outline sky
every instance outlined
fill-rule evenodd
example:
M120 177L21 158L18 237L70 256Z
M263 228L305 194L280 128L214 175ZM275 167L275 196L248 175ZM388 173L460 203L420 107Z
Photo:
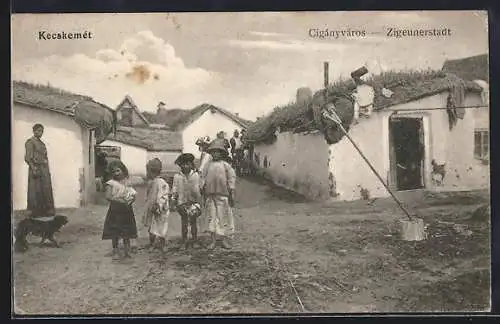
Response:
M487 12L473 11L411 12L337 12L181 13L99 14L16 14L12 16L12 79L45 84L90 96L114 109L126 95L130 95L141 111L155 112L158 102L163 101L168 108L190 109L202 103L209 103L226 109L250 120L268 113L276 106L286 104L294 100L297 88L308 87L315 91L321 89L323 82L323 61L330 62L330 81L348 77L353 70L365 65L374 74L387 70L416 69L440 69L445 60L488 53ZM451 36L428 38L402 38L386 37L387 28L451 29ZM92 39L80 40L38 40L39 31L60 32L92 32ZM310 29L331 30L365 30L366 37L319 38L310 36Z

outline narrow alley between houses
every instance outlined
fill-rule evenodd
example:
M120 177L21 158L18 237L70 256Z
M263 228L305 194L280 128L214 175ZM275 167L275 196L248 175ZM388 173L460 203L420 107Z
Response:
M368 203L362 200L350 202L313 202L260 180L239 178L237 184L235 212L236 232L233 249L227 250L219 248L209 252L205 247L179 250L180 222L178 213L170 213L168 248L164 254L143 249L148 240L146 230L141 227L139 237L133 244L133 258L129 261L114 261L104 256L110 249L108 242L100 240L107 207L105 203L82 209L59 211L69 216L69 222L57 235L61 248L36 246L37 238L32 238L29 250L23 254L14 254L14 283L16 310L19 314L156 314L248 313L383 312L485 310L489 308L489 273L489 217L477 212L478 207L488 202L488 192L465 192L428 196L417 201L406 199L405 203L422 217L428 227L428 237L425 241L409 242L398 239L396 224L403 215L391 199L381 199ZM134 211L138 221L143 212L144 188L138 188L138 196Z

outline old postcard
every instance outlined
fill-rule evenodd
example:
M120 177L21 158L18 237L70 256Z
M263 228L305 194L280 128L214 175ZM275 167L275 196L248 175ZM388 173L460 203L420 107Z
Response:
M490 233L489 84L488 12L479 11L374 11L370 12L284 12L85 14L13 14L12 19L12 249L13 257L12 310L18 315L103 315L244 314L323 313L476 312L490 311L491 252Z

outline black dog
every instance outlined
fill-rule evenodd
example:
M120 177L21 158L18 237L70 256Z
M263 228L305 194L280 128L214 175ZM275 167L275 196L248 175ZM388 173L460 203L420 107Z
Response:
M18 225L15 231L15 252L25 252L28 248L27 235L31 233L33 235L38 236L42 238L40 244L43 244L47 239L51 242L56 246L59 247L59 245L55 239L54 234L60 230L64 225L68 223L68 217L61 215L56 215L56 216L48 220L43 219L31 218L21 220Z

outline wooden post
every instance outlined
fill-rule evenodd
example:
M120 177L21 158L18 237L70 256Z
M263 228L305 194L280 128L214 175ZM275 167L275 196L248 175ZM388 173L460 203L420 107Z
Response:
M324 64L324 87L327 88L329 83L329 62L325 61Z
M329 77L329 62L325 61L324 64L324 84L325 90L324 94L325 104L327 104L328 100L328 95Z

